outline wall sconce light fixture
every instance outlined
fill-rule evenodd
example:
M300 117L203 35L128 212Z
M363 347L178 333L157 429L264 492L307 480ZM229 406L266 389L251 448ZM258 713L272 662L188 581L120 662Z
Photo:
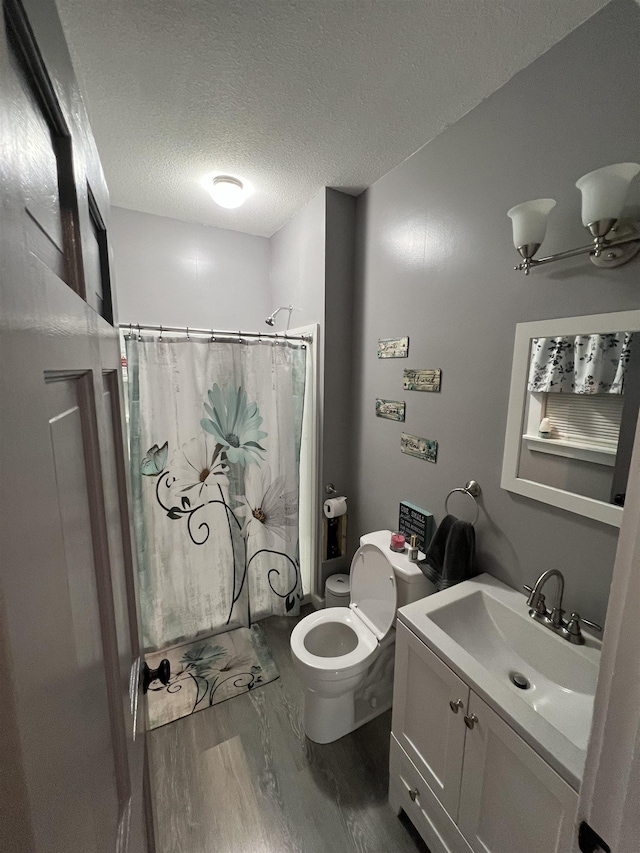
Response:
M524 261L513 268L524 271L527 276L533 267L582 254L589 254L592 262L598 266L608 268L625 264L640 252L640 223L620 220L630 183L640 171L640 164L630 163L621 163L604 167L586 174L575 183L582 194L582 221L593 237L593 241L585 246L541 258L534 257L545 237L549 215L556 203L554 199L538 199L520 204L510 209L507 214L512 220L514 245Z

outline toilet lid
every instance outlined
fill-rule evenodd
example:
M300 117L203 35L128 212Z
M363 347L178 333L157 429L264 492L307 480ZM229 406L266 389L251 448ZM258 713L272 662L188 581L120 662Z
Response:
M384 637L392 626L396 613L397 605L396 582L394 570L388 558L380 548L372 544L365 544L358 549L351 563L351 600L350 607L374 633L378 639Z

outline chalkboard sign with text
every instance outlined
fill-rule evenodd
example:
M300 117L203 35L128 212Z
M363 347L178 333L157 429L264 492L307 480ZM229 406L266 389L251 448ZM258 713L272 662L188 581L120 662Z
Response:
M412 534L416 535L419 550L425 553L433 535L434 529L434 522L433 515L427 511L407 501L401 501L399 507L399 520L398 531L404 533L408 545Z

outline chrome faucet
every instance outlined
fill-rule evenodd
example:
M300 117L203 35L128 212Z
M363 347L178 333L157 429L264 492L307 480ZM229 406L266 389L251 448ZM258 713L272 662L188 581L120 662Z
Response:
M529 593L527 604L530 608L529 615L534 619L555 632L573 644L584 644L585 640L580 629L581 622L598 631L602 632L602 627L581 617L576 613L571 613L571 619L566 622L563 618L562 602L564 591L564 577L558 569L548 569L540 575L532 588L525 585L525 590ZM547 610L544 593L541 591L547 581L551 576L557 579L556 594L551 611Z
M527 601L530 608L530 615L538 621L548 624L555 629L559 628L562 624L562 618L564 611L562 608L562 600L564 592L564 578L559 569L549 569L540 575L536 581ZM548 612L545 605L545 597L541 591L547 580L552 577L557 577L556 597L550 614Z

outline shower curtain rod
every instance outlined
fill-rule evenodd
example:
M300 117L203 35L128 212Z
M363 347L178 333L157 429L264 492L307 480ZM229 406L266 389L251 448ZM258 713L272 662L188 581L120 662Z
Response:
M134 334L139 335L143 332L159 332L161 337L163 333L175 333L186 334L188 339L191 334L201 336L206 335L213 340L218 338L236 340L240 342L244 339L250 339L254 340L269 339L286 342L309 342L313 340L312 335L296 335L272 333L232 331L148 324L128 323L122 323L118 326L122 332L130 336Z

